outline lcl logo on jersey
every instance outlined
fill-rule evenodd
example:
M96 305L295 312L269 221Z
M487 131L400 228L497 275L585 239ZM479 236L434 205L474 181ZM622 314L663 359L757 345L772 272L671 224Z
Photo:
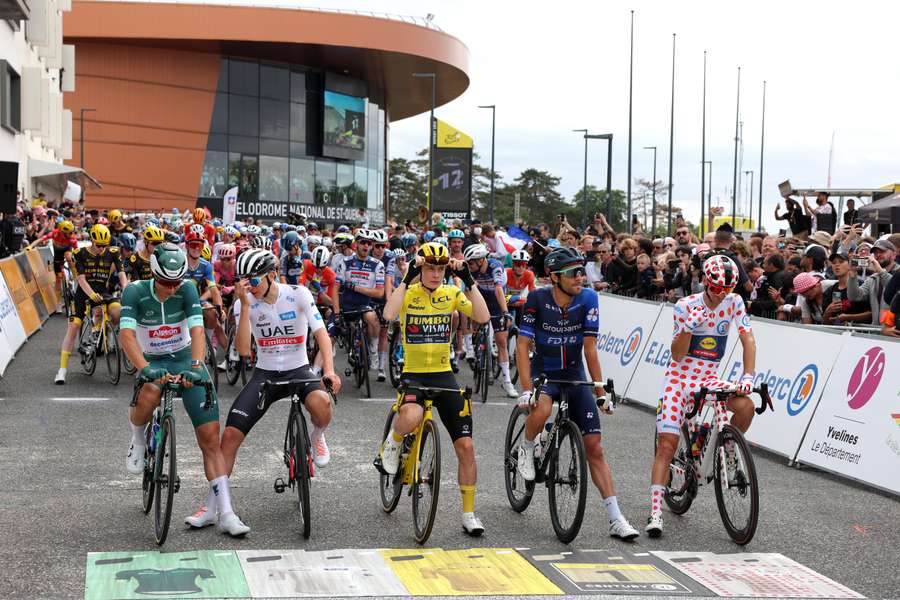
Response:
M878 387L885 369L885 353L881 347L872 347L859 359L848 382L847 395L848 406L854 410L858 410L867 404L874 394Z

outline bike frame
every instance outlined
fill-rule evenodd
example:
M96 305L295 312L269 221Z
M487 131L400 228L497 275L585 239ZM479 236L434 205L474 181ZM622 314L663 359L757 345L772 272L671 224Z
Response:
M424 412L422 421L416 429L414 439L404 464L403 475L403 485L412 485L419 482L419 467L420 461L419 457L423 432L426 422L433 420L433 400L425 398L423 408ZM398 398L393 407L394 412L399 416L399 409L402 404L403 394L398 394ZM411 461L410 457L415 457Z

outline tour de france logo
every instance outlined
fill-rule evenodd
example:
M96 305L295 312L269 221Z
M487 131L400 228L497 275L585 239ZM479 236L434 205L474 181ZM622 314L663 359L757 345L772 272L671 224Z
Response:
M882 348L877 346L869 349L858 361L849 379L847 390L847 398L848 406L854 410L858 410L867 404L874 394L878 387L885 369L885 353Z

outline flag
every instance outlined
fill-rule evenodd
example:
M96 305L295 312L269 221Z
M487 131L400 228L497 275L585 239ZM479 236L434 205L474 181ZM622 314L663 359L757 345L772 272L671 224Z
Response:
M237 220L236 213L236 206L238 198L238 187L236 186L226 191L223 200L223 222L227 223L231 223Z
M515 226L511 226L507 232L498 231L496 235L502 243L503 246L509 254L522 249L525 245L531 241L530 236L519 228Z

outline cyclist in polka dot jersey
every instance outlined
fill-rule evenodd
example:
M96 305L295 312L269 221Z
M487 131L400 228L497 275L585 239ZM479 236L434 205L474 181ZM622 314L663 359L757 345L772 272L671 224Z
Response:
M731 322L736 324L743 351L744 372L738 384L738 393L728 401L728 408L733 414L731 423L745 433L750 426L754 413L753 403L747 396L753 388L756 346L745 305L741 297L732 292L737 282L739 272L734 262L726 256L713 255L704 262L703 267L705 291L680 299L675 307L671 361L664 376L662 393L657 410L658 445L651 477L651 512L646 531L653 538L662 534L662 503L671 461L677 446L681 425L695 392L702 387L712 390L730 389L736 384L718 379L719 364L723 357Z

